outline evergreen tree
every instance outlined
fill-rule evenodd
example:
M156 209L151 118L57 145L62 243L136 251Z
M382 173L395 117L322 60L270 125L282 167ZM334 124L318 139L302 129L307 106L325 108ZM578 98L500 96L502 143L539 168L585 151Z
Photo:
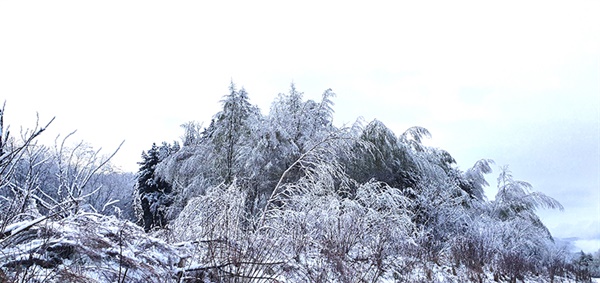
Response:
M154 142L152 146L147 152L142 152L142 161L138 163L140 167L137 174L136 192L141 210L138 222L144 227L145 231L149 231L155 227L164 227L166 224L166 210L172 203L172 190L171 185L155 174L156 167L159 163L178 149L178 144L171 146L165 142L159 148Z
M529 184L513 180L509 172L503 172L499 181L499 193L493 202L486 201L483 188L488 185L483 175L491 172L492 160L481 160L464 172L459 170L455 160L447 151L425 145L422 140L431 135L425 128L413 127L398 136L377 119L366 126L339 129L333 126L332 91L326 90L320 102L305 99L292 83L288 94L280 94L272 104L269 115L265 117L249 101L245 89L237 90L232 82L228 93L222 100L223 108L203 132L191 124L187 126L182 151L160 163L158 171L170 184L176 184L177 200L171 211L174 234L184 236L181 240L192 240L205 233L219 239L226 234L232 249L223 252L242 250L255 236L260 238L257 243L274 240L277 251L292 249L295 258L284 258L289 255L283 252L281 262L302 262L306 247L324 240L319 260L335 262L336 269L327 274L347 274L361 264L345 262L349 255L356 256L372 247L354 245L364 239L369 245L378 244L375 250L387 252L361 255L361 259L378 258L373 261L380 269L388 252L390 262L395 262L396 257L406 257L426 263L442 259L481 273L488 268L500 275L505 274L512 280L530 274L541 274L552 243L547 230L535 213L536 207L561 208L559 203L543 194L530 192ZM397 238L395 228L410 227L411 234ZM278 225L286 235L265 234ZM268 250L247 247L248 252ZM411 246L405 246L401 239L406 237ZM303 268L316 272L308 263ZM339 281L351 282L351 276ZM401 250L409 250L411 254L402 254ZM256 260L256 254L246 256Z
M244 89L237 91L233 82L229 86L230 93L222 99L223 110L216 114L210 126L207 130L211 146L212 146L209 159L213 163L213 167L217 172L217 177L220 182L231 183L235 177L240 177L244 175L244 168L245 162L244 157L246 157L252 146L251 142L252 140L251 135L253 126L258 120L260 116L258 108L250 104L248 94Z

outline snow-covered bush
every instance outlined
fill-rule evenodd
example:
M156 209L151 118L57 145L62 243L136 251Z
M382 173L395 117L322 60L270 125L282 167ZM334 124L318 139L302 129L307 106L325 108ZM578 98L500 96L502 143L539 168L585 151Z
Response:
M557 201L532 189L526 182L514 180L508 170L503 169L498 180L498 193L493 201L486 200L483 188L488 185L483 174L491 173L491 160L479 160L472 168L462 171L448 152L422 143L431 134L422 127L411 127L398 137L380 121L339 128L333 125L333 91L325 90L320 101L304 100L293 84L288 94L279 94L268 115L262 115L259 108L250 104L247 92L232 85L222 101L223 108L203 131L197 123L186 123L183 146L163 144L143 153L133 199L146 231L126 221L89 212L94 211L106 213L106 208L119 209L110 189L102 190L101 186L127 182L114 182L107 170L98 175L105 160L83 143L70 148L59 142L54 149L36 146L34 140L46 127L23 133L20 143L0 133L0 281L93 282L448 282L539 281L589 278L589 257L583 256L571 264L566 253L554 244L549 232L536 214L536 208L562 208Z
M398 190L376 181L359 186L355 198L343 198L333 187L316 189L304 188L304 193L292 195L271 218L269 226L278 231L282 231L283 243L289 243L284 247L289 260L289 265L294 267L302 281L317 282L331 280L346 282L366 281L371 282L377 281L393 270L405 254L403 251L410 245L414 245L413 238L415 227L411 220L411 214L408 210L408 199ZM301 180L297 186L309 186L322 185Z
M79 214L56 220L45 218L15 223L6 228L0 240L0 269L3 275L2 282L158 282L173 281L177 278L178 266L182 258L188 257L185 250L166 245L164 241L149 236L138 226L129 221L117 219L113 216L85 213Z

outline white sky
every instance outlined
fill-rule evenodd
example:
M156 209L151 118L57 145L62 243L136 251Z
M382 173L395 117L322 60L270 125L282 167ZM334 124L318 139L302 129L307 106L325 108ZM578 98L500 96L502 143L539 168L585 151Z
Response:
M335 119L339 124L352 122L358 117L381 120L398 134L410 126L417 125L427 127L433 134L432 143L449 151L464 170L480 158L492 158L500 165L509 164L516 178L531 182L536 189L556 198L566 206L566 212L542 211L544 220L556 237L581 237L580 247L593 252L600 247L600 70L600 1L532 1L413 2L371 1L356 5L345 1L303 1L291 4L283 1L221 1L209 4L198 1L0 1L0 98L7 101L5 122L12 125L14 134L20 125L31 127L38 111L43 122L57 116L46 137L48 141L77 129L77 137L109 152L125 139L125 145L113 161L124 170L136 171L141 152L157 142L177 140L182 133L179 124L192 120L208 123L220 106L218 102L226 92L231 79L249 92L251 100L266 112L277 93L286 92L292 80L306 97L318 99L325 89L332 88L337 94Z

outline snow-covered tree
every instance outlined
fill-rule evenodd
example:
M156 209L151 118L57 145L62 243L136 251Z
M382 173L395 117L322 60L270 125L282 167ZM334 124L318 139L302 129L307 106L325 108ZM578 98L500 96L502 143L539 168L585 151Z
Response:
M210 145L212 146L209 159L217 175L218 180L227 184L231 183L235 177L240 177L244 176L246 154L252 146L251 141L251 132L260 115L258 108L250 104L248 94L244 89L236 90L235 86L232 82L229 88L230 93L221 100L224 109L215 115L213 121L207 131Z
M395 136L395 134L380 121L374 120L365 127L360 135L360 139L365 142L362 146L357 145L355 150L361 154L349 164L350 170L349 174L359 182L366 182L372 179L386 183L392 187L402 189L414 187L417 177L417 170L413 156L405 144Z
M484 187L489 185L484 176L484 174L488 174L492 172L491 165L495 162L490 159L483 159L476 162L473 167L466 170L463 175L462 182L458 185L471 196L479 200L485 200Z
M181 138L183 146L189 146L199 144L202 133L202 124L199 123L194 121L190 121L180 125L182 126L180 127L184 129L184 133Z
M84 193L91 193L92 188L97 191L86 200L92 210L103 215L114 215L132 221L136 221L136 217L134 207L134 190L136 179L134 173L124 172L111 168L108 168L96 174L84 191Z
M174 203L167 218L172 219L167 239L196 244L197 255L194 259L201 267L185 269L191 273L200 271L217 281L238 278L249 278L266 280L315 281L331 280L345 282L393 280L400 281L432 281L432 273L442 265L453 269L454 281L474 280L483 282L490 273L498 280L513 281L528 276L561 276L560 251L554 248L550 235L534 211L537 207L560 208L559 203L541 193L532 193L526 183L514 181L510 175L502 172L498 195L494 201L487 201L483 188L488 185L484 175L490 173L493 161L482 159L463 172L450 154L442 149L428 146L422 141L431 134L423 127L411 127L398 136L377 119L363 128L358 123L349 128L333 126L333 91L327 90L320 101L306 100L293 84L287 94L280 94L272 104L268 115L264 116L249 102L245 89L237 90L233 84L222 101L223 107L205 130L187 128L186 141L180 151L157 163L155 173L174 188Z
M299 166L292 166L300 157L312 149L320 142L326 139L333 133L339 131L332 125L333 103L330 98L335 95L331 90L327 90L323 93L321 102L316 102L312 100L304 101L302 92L298 91L293 83L288 94L280 94L272 104L269 115L261 120L253 130L252 134L253 140L253 146L246 159L248 176L249 198L249 204L254 212L265 204L266 198L272 193L284 172L288 172L284 175L285 182L296 180L302 175ZM333 161L335 153L331 152L330 157Z
M502 167L498 179L498 191L493 202L494 212L499 219L503 221L510 220L518 217L526 219L536 225L542 225L535 213L536 209L540 208L557 209L564 210L563 206L556 200L542 193L531 191L532 187L529 183L522 181L514 180L511 172L507 166Z
M142 161L138 163L140 167L137 174L137 183L135 187L139 209L141 210L138 214L139 222L147 232L155 227L164 227L167 223L166 215L168 207L172 204L173 200L171 185L155 174L156 166L163 160L173 153L177 148L177 146L173 147L167 143L163 143L160 147L153 143L152 147L149 150L142 153Z

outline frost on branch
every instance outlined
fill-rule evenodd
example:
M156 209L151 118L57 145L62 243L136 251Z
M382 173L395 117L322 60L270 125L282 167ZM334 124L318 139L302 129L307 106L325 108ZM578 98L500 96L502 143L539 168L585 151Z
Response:
M42 281L49 277L51 282L115 282L121 280L128 282L161 282L161 280L173 280L176 276L178 265L186 252L164 244L166 242L147 236L141 228L130 222L97 214L81 213L58 220L28 221L15 224L11 231L21 230L0 240L0 263L7 279L31 282Z
M86 176L88 171L65 165L80 164L77 159L61 158L62 166L44 167L48 149L36 147L24 137L24 147L7 147L7 135L2 135L2 179L0 195L4 214L0 215L0 243L4 244L1 255L8 264L0 267L0 276L23 281L24 276L55 276L47 281L81 280L87 282L303 282L541 282L588 278L581 259L577 271L569 265L568 252L556 244L536 213L537 208L563 208L557 201L532 189L528 183L514 180L508 170L502 170L498 182L498 196L490 202L484 194L486 175L492 172L493 161L482 159L463 172L449 152L427 145L423 140L432 136L424 127L411 127L398 136L379 120L339 127L333 124L333 92L327 89L318 101L305 99L292 83L288 93L278 95L267 115L251 104L245 88L239 89L232 83L221 101L222 108L204 130L195 121L184 124L183 146L163 144L143 153L136 179L134 199L141 225L153 238L128 222L85 212L94 210L104 213L107 207L115 207L127 199L106 197L84 200L77 196L88 196L98 184L114 184L94 173L87 183L88 189L80 190L73 178L66 182L48 182L40 172L59 172L58 176ZM93 158L95 153L82 145L77 148ZM100 271L88 270L89 265Z

